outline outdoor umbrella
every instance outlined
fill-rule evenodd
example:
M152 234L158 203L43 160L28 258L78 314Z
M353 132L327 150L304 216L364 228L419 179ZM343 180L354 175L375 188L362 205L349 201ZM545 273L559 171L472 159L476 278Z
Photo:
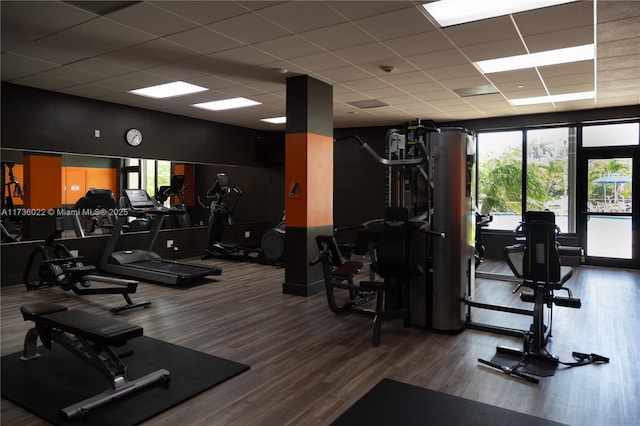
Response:
M613 173L593 180L594 183L609 184L614 184L614 201L618 202L617 191L618 184L623 183L627 183L632 182L632 178L621 173Z

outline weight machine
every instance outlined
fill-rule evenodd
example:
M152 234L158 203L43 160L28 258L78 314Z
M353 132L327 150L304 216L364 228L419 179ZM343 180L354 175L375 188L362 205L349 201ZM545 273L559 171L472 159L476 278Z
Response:
M405 324L442 331L455 332L463 330L462 300L468 281L474 279L474 227L473 202L475 147L473 136L469 131L459 128L439 128L434 123L417 120L406 124L403 130L391 129L387 132L385 140L385 157L380 155L356 134L337 138L336 142L351 139L355 140L379 163L386 167L387 191L387 207L400 207L408 210L408 263L424 272L403 278L408 282L408 295L404 301L408 306Z

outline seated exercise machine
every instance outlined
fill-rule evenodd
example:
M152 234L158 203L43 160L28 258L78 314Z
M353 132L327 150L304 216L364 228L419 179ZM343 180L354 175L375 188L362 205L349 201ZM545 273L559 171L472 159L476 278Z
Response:
M156 253L152 249L165 217L169 215L186 213L181 209L163 207L144 190L140 189L126 189L124 193L124 199L121 204L126 206L127 215L120 215L115 225L100 263L99 268L105 272L172 285L182 285L192 283L208 276L221 275L223 269L213 266L206 266L163 259ZM152 219L151 228L148 232L147 241L143 249L125 250L115 251L122 229L127 221L127 216L141 217L149 215Z
M409 251L409 234L410 230L409 213L405 207L387 207L385 211L383 229L380 243L376 251L376 259L370 265L371 269L378 275L383 278L383 281L361 281L361 287L376 291L376 306L373 321L373 327L372 345L379 347L382 321L398 318L403 318L405 326L409 323L409 281L423 274L422 266L413 263Z
M173 175L171 178L171 184L168 186L160 186L153 197L161 204L164 204L169 198L176 196L178 197L178 203L173 206L175 208L184 210L185 214L180 214L172 215L173 225L176 228L185 228L193 226L189 215L186 211L186 206L184 198L184 192L190 185L189 183L185 184L185 175Z
M207 245L203 259L214 258L221 258L270 264L281 265L284 254L285 228L284 216L276 227L266 230L261 239L260 247L248 247L237 244L222 242L222 236L227 226L233 225L233 212L242 195L242 191L236 186L232 184L229 176L224 173L218 173L215 184L207 191L206 196L211 202L209 206L210 214L207 231L208 235Z
M128 340L143 335L143 328L78 310L69 310L63 305L43 303L22 306L20 310L25 321L33 321L36 325L27 332L25 339L22 360L27 362L42 356L36 352L38 337L47 349L53 350L52 342L56 342L96 370L108 380L111 387L104 392L61 409L59 414L66 420L88 416L90 410L98 407L155 383L167 383L170 379L170 371L163 369L158 370L134 380L128 380L125 364L111 348L124 346Z
M132 280L96 275L97 267L81 263L82 258L73 256L66 246L60 243L54 243L55 239L59 237L61 231L57 230L46 239L44 244L33 249L27 261L23 275L23 281L28 291L35 290L45 287L57 286L66 291L70 290L79 295L112 294L121 294L126 301L126 305L109 310L114 314L131 309L151 306L151 301L133 302L129 295L135 293L139 282ZM39 282L31 282L30 277L34 262L39 255L40 263L38 267ZM115 286L91 288L92 283L99 283L112 284Z
M350 311L372 314L376 311L370 306L366 305L375 299L375 291L365 289L359 285L354 283L354 279L363 267L363 262L350 260L344 262L334 235L317 235L316 240L320 255L311 261L310 265L322 264L327 300L331 311L337 314Z
M409 252L409 235L410 225L407 208L386 207L384 221L379 245L375 249L376 256L370 267L383 281L368 280L355 284L353 280L362 267L362 262L350 260L343 263L334 236L317 236L316 240L320 251L320 256L311 261L311 265L322 261L324 278L329 306L334 313L350 311L370 314L373 318L372 346L379 346L382 322L401 317L408 325L409 281L422 274L421 266L412 264ZM348 290L347 302L341 304L336 302L336 289ZM375 300L375 307L366 305Z
M479 358L479 362L498 369L508 374L518 376L537 384L537 380L518 371L529 359L549 363L554 367L560 364L572 366L595 362L609 362L607 358L595 354L587 355L574 352L574 357L579 360L574 363L561 363L558 357L550 354L545 347L552 334L552 321L553 305L574 308L581 308L581 300L573 297L571 291L563 285L573 276L573 268L566 266L561 266L556 237L559 231L555 223L555 214L550 211L526 211L524 222L521 226L526 235L521 267L507 256L508 264L516 275L521 274L523 286L530 288L532 292L520 294L521 301L534 303L533 310L529 312L533 319L530 329L524 333L524 344L522 350L503 347L496 348L499 354L513 355L519 361L513 366L502 366ZM567 291L568 297L555 296L554 292L560 290ZM549 321L548 326L544 322L545 306L548 311ZM508 248L504 251L508 254L515 252ZM552 368L548 376L553 374Z

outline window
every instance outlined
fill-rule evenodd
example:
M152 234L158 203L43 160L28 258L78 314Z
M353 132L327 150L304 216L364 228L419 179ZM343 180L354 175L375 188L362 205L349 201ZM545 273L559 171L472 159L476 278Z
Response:
M153 197L160 186L169 186L171 179L171 162L163 160L150 160L126 159L124 168L126 181L126 189L144 189Z
M573 126L552 128L497 132L478 132L478 202L480 210L483 214L491 213L494 219L487 228L499 230L514 230L522 220L523 210L550 210L556 212L556 223L564 233L575 232L575 170L576 130Z
M593 125L583 126L582 147L601 147L638 145L640 142L638 137L640 123L621 123L615 124Z
M526 210L552 210L556 216L556 223L563 232L575 232L575 221L570 227L569 212L574 212L573 204L575 187L574 180L569 177L575 175L575 155L570 156L570 152L575 153L576 140L575 135L575 128L561 127L557 128L526 130L527 157L526 176ZM576 215L571 214L571 219Z
M522 153L523 142L522 131L510 131L506 132L496 132L478 133L478 206L482 214L493 213L493 221L489 224L488 229L514 230L521 220L522 214Z

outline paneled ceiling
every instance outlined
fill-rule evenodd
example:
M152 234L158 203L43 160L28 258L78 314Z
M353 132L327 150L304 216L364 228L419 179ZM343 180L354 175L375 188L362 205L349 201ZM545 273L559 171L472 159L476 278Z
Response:
M305 74L334 85L334 127L391 125L418 118L447 121L640 104L640 3L636 1L597 1L580 1L441 29L432 23L421 7L422 2L396 1L1 1L1 81L73 95L262 130L283 130L285 125L264 123L259 119L285 115L286 78ZM596 60L516 71L483 75L472 62L596 42ZM157 100L135 95L127 91L179 80L209 88L197 94ZM596 90L596 99L514 107L508 99ZM195 103L231 98L245 97L262 103L250 108L214 112L191 107ZM475 95L480 87L494 86L498 93Z

